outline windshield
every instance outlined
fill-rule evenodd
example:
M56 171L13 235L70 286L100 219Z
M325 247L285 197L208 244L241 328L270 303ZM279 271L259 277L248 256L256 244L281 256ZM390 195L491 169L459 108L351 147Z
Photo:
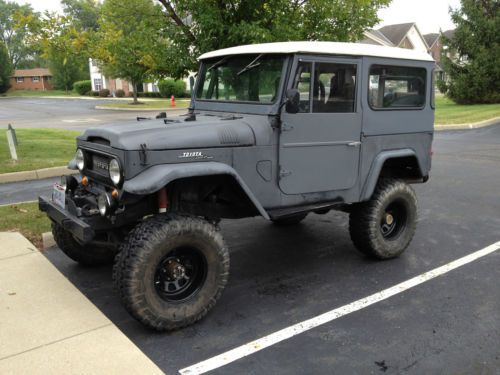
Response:
M269 104L276 101L285 57L281 55L241 55L221 57L209 60L205 60L200 78L196 98L204 100L246 102Z

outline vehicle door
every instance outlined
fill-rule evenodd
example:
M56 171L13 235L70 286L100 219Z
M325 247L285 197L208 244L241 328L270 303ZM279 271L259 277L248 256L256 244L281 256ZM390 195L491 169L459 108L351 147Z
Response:
M279 162L280 166L279 181L280 189L286 194L296 194L348 189L354 186L357 179L361 140L361 126L362 114L357 99L360 86L359 75L361 71L360 60L357 59L297 56L294 61L287 88L297 89L300 93L299 113L287 113L283 107L279 151Z

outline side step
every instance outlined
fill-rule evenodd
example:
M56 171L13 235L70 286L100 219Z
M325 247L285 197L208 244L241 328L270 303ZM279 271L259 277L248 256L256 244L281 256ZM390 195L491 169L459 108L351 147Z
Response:
M287 217L297 215L295 214L305 213L313 211L320 210L337 209L343 207L344 201L339 198L332 201L311 204L299 206L286 207L284 208L268 209L267 211L271 219L275 219Z

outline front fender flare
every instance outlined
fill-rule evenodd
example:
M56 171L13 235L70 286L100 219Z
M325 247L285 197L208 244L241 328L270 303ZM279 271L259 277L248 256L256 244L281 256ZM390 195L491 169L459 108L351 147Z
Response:
M269 220L270 218L268 214L237 172L229 165L217 162L193 162L195 163L167 164L157 165L153 166L131 179L126 181L123 186L123 190L132 194L143 195L152 194L173 181L182 178L203 176L216 175L230 175L235 179L262 216Z
M380 173L385 162L390 159L397 158L412 156L416 156L416 152L412 149L400 149L394 150L384 151L378 154L374 160L371 167L365 183L361 193L360 201L369 200L373 193L377 184ZM417 158L418 163L420 163Z

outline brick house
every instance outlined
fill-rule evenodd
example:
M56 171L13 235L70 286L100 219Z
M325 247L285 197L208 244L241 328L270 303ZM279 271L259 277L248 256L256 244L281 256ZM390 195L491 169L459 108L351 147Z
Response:
M429 47L429 53L433 58L436 62L437 66L436 71L436 75L437 79L446 80L446 78L441 61L442 53L443 48L446 50L446 46L443 46L441 36L442 35L449 39L453 38L454 30L448 30L441 33L432 33L424 35L424 37ZM447 56L450 56L449 52Z
M53 86L51 81L52 79L52 75L49 69L45 68L36 68L32 69L16 69L10 79L11 90L40 90L38 91L52 90Z

